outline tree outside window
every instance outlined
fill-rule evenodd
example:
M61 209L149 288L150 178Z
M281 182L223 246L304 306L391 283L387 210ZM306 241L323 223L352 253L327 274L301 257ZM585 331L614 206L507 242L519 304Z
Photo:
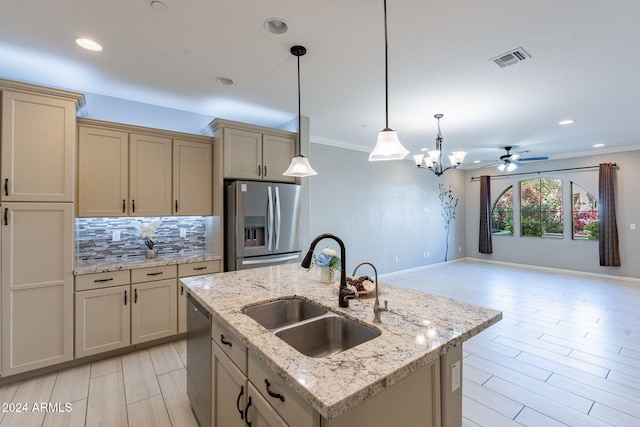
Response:
M577 184L573 182L571 183L572 203L572 219L573 239L579 239L598 240L599 236L599 220L598 203L594 196Z
M513 186L511 186L506 189L496 201L492 208L491 219L492 234L499 235L513 235Z
M536 178L520 182L521 224L521 236L528 236L561 237L563 233L562 188L562 180L557 178Z

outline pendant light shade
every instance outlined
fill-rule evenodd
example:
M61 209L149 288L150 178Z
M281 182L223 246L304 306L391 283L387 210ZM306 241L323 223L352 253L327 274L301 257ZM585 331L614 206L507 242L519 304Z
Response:
M388 111L388 53L387 20L387 13L386 0L384 0L384 21L385 43L385 116L386 122L385 129L379 132L377 143L369 157L369 161L400 160L404 159L409 152L402 144L399 140L396 131L389 128Z
M291 54L297 57L298 83L298 125L297 148L297 155L292 160L287 170L283 174L284 176L303 177L317 175L317 173L310 165L308 159L301 154L301 102L300 79L300 56L306 55L306 48L302 46L297 45L290 48Z

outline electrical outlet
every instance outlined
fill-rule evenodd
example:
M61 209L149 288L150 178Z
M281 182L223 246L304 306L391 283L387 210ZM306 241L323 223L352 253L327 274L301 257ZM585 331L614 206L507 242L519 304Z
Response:
M427 251L426 253L426 257L430 257L430 251Z
M458 252L461 252L462 249L460 245L458 248Z
M457 361L451 365L451 392L453 392L460 388L461 384L461 361Z
M636 225L635 223L631 223L630 226L630 230L634 230L636 229Z
M186 228L180 228L180 236L181 238L185 238L186 236Z
M429 207L424 207L424 213L429 213Z
M114 230L112 234L112 240L113 242L117 242L121 240L121 235L120 230Z
M395 261L397 264L398 260L398 256L395 256Z

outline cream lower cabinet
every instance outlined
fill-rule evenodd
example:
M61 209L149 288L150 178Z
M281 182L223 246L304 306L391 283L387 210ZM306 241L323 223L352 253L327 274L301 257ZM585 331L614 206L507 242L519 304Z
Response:
M136 344L177 334L177 269L175 265L145 268L131 270L131 290L132 294L131 315L131 343Z
M215 342L212 342L212 394L213 398L212 405L212 411L213 425L217 426L240 427L245 426L244 417L244 411L246 406L247 386L247 377L236 367Z
M249 382L248 391L247 404L244 413L248 425L255 427L287 427L289 426L267 402L252 384ZM294 426L299 424L290 424Z
M221 261L217 260L197 262L178 265L178 277L182 278L208 274L221 272ZM187 329L187 291L185 287L182 283L178 283L177 291L178 293L178 333L184 333Z
M7 376L68 361L73 357L73 203L50 203L2 202L1 250L2 300L1 357L2 375Z

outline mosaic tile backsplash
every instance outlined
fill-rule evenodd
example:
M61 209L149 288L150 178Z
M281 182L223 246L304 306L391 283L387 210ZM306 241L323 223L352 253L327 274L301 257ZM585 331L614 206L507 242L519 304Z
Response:
M118 258L144 257L146 247L143 239L139 234L140 226L149 224L159 218L153 217L140 217L134 218L126 217L110 218L79 218L75 219L76 237L76 253L78 261L100 260ZM156 231L153 240L159 255L194 255L210 253L210 240L213 217L161 217L161 222ZM183 234L181 238L181 229Z

